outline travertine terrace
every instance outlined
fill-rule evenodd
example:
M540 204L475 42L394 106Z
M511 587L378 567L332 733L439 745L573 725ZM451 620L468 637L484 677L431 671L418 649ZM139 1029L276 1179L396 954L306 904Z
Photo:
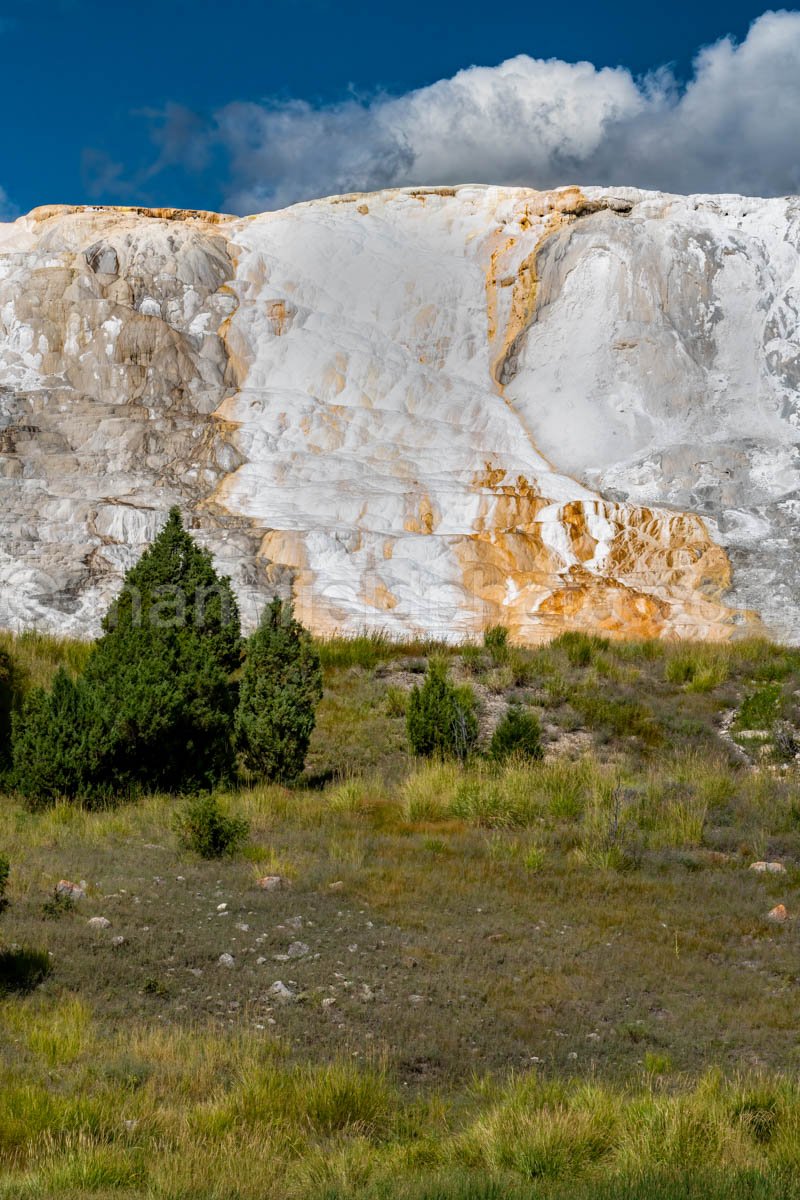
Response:
M92 634L123 573L176 502L237 587L248 623L275 590L294 591L299 614L318 631L376 629L461 638L499 621L526 643L569 627L622 635L722 639L757 630L800 641L797 534L800 391L800 198L761 200L724 196L679 197L627 189L565 188L556 191L464 186L336 197L246 219L180 211L51 207L0 227L0 624Z

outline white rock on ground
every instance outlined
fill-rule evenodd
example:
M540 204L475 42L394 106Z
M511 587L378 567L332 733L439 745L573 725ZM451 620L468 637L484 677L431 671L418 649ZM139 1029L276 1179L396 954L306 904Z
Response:
M295 992L280 980L276 980L268 990L268 995L279 1003L287 1003L295 998Z

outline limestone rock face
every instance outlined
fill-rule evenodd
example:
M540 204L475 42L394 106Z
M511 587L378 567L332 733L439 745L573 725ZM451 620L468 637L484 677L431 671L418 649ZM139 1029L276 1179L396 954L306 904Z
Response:
M725 637L761 630L800 641L797 526L800 401L800 200L670 196L627 189L532 190L468 186L332 198L249 219L163 210L41 208L0 230L0 624L92 634L122 575L176 503L236 586L248 624L273 592L293 590L299 616L318 631L376 628L457 638L499 621L528 643L572 627L625 635Z

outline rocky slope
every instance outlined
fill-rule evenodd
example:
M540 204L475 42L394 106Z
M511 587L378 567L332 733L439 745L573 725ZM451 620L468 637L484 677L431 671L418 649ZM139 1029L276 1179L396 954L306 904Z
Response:
M461 637L500 621L529 643L568 627L633 635L727 637L759 629L800 641L797 526L800 401L800 200L670 196L625 189L532 190L466 186L337 197L247 219L165 210L46 207L0 229L0 623L90 634L120 578L176 501L237 586L249 622L273 591L293 589L300 615L317 630L379 628Z

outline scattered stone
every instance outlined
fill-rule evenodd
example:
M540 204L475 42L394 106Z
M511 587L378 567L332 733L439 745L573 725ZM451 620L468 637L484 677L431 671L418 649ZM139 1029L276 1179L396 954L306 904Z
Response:
M289 884L285 877L277 875L273 875L263 877L257 880L257 886L263 890L268 891L274 891L289 887Z
M112 946L118 947L124 944L125 939L122 935L118 935L113 937L111 941Z
M289 959L303 958L310 953L310 947L302 941L294 941L289 946L287 950L287 955Z
M410 1003L413 1005L418 1005L424 1003L424 996L417 994L413 994L408 997Z
M82 886L62 878L55 887L56 894L70 899L75 901L86 898L85 883Z
M751 863L749 870L759 873L782 874L786 874L786 868L782 863L775 861L770 862L766 861L759 861Z
M321 1005L324 1011L328 1011L336 1005L336 999L333 997L327 997L322 1000Z
M234 957L229 953L225 952L220 955L218 959L218 965L228 968L234 968Z
M227 909L227 902L223 902L217 905L217 911L221 913Z
M787 921L788 917L788 913L784 904L778 904L770 910L770 911L767 915L767 920L774 923L782 923Z
M103 916L96 916L89 919L87 923L91 929L104 929L110 927L111 924L110 920Z
M294 1000L295 993L285 984L281 980L277 980L271 986L268 991L269 996L276 1000L279 1003L284 1004Z
M303 920L302 916L297 916L286 919L284 923L287 928L294 930L300 930L303 925Z
M245 932L249 932L250 928L250 925L246 923L240 922L241 923L236 923L235 928L240 931Z
M256 960L257 965L263 965L268 960L263 956L259 956Z
M343 890L344 886L343 881L340 880L332 882L328 885L330 891L338 891Z
M365 1002L370 1002L375 999L375 995L370 986L366 983L362 983L359 993L360 999Z

